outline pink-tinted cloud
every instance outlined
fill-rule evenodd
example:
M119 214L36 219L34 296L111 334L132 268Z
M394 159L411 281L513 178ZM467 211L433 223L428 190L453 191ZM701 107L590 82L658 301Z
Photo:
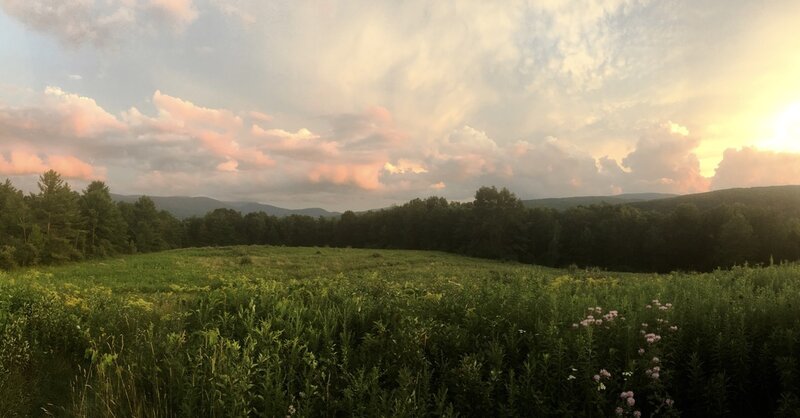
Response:
M50 168L58 172L66 178L71 178L87 180L100 179L104 179L105 176L97 171L89 164L73 156L50 156L48 159L48 164Z
M745 147L741 149L728 149L724 152L722 160L718 166L711 185L713 189L791 184L800 184L800 153L785 153L765 150L749 147Z
M0 174L16 176L19 175L38 175L50 169L57 171L66 178L89 180L103 178L90 164L84 162L73 156L52 155L47 157L47 162L43 161L39 156L33 153L22 151L12 151L8 160L0 153Z
M153 95L153 102L162 118L167 118L178 123L180 127L192 129L196 127L210 127L216 130L233 130L240 129L243 124L242 119L229 110L208 108L196 105L192 102L164 94L158 90Z
M638 142L635 150L622 160L622 165L632 173L631 180L631 188L637 191L650 191L680 193L691 193L707 191L709 187L709 180L701 174L699 160L694 152L700 142L698 138L690 136L685 128L677 129L672 124L663 126L644 137Z
M79 137L90 137L109 132L122 130L126 128L122 122L99 106L94 99L64 92L58 87L46 87L45 92L45 106L54 111L61 117L61 128L63 132Z
M163 18L170 22L176 29L181 30L186 26L194 21L198 16L198 11L194 5L192 0L149 0L149 6Z
M9 175L14 175L37 174L46 171L47 167L41 159L35 154L22 151L12 151L8 160L5 159L1 153L0 156L0 174Z
M355 186L361 189L368 190L375 190L381 188L381 183L379 178L382 167L378 164L327 164L323 163L314 167L309 171L308 178L312 183L327 183L340 186Z

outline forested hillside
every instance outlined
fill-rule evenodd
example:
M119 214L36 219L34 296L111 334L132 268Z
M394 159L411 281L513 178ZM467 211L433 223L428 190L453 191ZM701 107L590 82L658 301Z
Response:
M800 187L783 187L724 191L700 195L696 201L687 196L650 202L674 202L653 208L630 205L596 205L559 211L545 208L528 208L509 190L485 186L476 192L474 201L466 203L451 202L439 197L413 200L401 206L356 214L349 210L336 219L295 215L279 218L259 211L244 215L233 209L216 209L203 216L179 220L166 211L158 211L152 199L142 196L133 203L114 203L105 183L94 182L81 192L73 191L57 172L49 171L40 177L38 193L25 195L8 180L0 185L0 268L46 264L135 252L152 252L171 248L243 244L415 249L439 250L487 258L513 260L550 266L578 266L630 271L710 270L744 263L761 264L800 259L800 203ZM741 198L734 201L718 198L733 194Z

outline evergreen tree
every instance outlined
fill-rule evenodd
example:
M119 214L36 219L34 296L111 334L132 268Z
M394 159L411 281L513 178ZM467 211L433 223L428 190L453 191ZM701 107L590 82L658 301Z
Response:
M31 196L31 206L33 210L35 223L43 236L42 240L38 243L42 260L49 263L76 259L80 258L80 253L77 249L86 232L79 228L80 221L79 200L78 194L70 189L70 187L57 172L50 170L40 176L38 183L39 193Z
M112 200L108 186L100 181L93 181L84 191L80 200L81 215L87 235L85 253L94 256L105 256L126 251L128 244L127 231L128 227L118 207Z

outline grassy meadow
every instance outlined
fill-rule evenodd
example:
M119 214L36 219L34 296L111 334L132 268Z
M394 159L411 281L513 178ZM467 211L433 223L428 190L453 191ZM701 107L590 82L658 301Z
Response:
M447 416L798 416L800 399L800 264L740 269L703 274L628 274L598 271L562 270L462 257L438 252L244 246L179 250L0 273L0 416L164 417Z

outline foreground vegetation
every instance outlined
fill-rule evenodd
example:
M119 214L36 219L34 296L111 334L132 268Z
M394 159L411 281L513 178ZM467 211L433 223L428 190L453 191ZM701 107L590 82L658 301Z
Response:
M610 416L618 413L625 416L793 416L800 407L800 265L734 269L707 274L634 275L580 270L558 270L427 252L319 248L231 247L173 251L0 274L0 410L3 416L67 415L72 416Z

